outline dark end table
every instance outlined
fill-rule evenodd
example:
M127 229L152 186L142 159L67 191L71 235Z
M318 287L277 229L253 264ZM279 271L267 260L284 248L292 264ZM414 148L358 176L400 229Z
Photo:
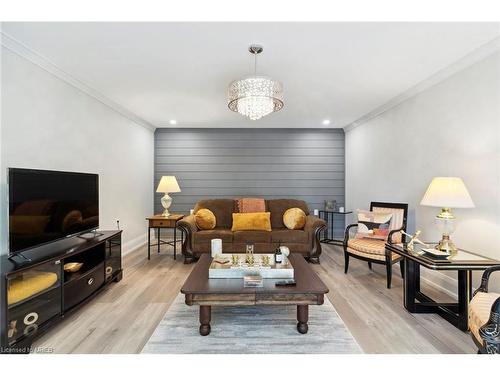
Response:
M404 284L404 305L407 310L412 313L436 313L458 328L464 331L468 331L468 309L469 303L472 297L472 271L477 270L484 270L495 265L500 265L500 261L489 258L467 251L459 249L455 255L451 255L448 259L437 258L427 254L422 250L423 246L415 243L414 250L408 249L406 244L391 244L387 243L385 248L402 256L404 260L403 266ZM420 266L434 270L449 270L458 272L458 301L455 303L443 303L435 301L420 290ZM433 247L436 244L428 244Z
M148 261L150 258L150 253L151 247L157 246L157 252L160 253L160 246L163 244L173 246L174 252L174 261L176 258L176 242L183 242L183 232L181 229L181 239L177 240L177 222L185 216L181 214L172 214L166 217L160 214L145 218L148 220ZM169 228L173 229L174 238L173 241L167 241L161 240L160 236L160 232L162 228ZM157 243L151 245L151 229L157 229Z

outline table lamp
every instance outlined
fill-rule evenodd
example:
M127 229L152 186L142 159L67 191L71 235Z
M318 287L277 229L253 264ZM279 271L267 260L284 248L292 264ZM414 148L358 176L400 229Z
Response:
M431 182L420 203L424 206L441 207L441 211L435 218L436 223L442 234L442 238L436 247L436 249L450 254L455 253L457 249L450 239L450 234L454 232L455 227L454 223L455 217L451 211L451 208L471 208L475 207L470 195L461 178L455 177L435 177Z
M175 176L162 176L162 177L155 192L162 193L166 194L161 198L161 202L164 209L163 216L167 217L170 215L168 209L171 205L173 199L167 194L169 193L180 192L181 190L178 184Z

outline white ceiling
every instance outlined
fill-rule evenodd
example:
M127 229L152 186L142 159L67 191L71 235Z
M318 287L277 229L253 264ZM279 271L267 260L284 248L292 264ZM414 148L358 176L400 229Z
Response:
M2 23L3 30L68 73L156 127L170 127L169 120L176 119L178 127L323 127L322 120L331 119L331 127L344 127L499 35L499 23ZM248 45L257 42L265 47L258 60L259 72L282 81L285 91L285 108L256 122L228 110L226 100L226 90L229 83L252 72L254 61L247 51Z

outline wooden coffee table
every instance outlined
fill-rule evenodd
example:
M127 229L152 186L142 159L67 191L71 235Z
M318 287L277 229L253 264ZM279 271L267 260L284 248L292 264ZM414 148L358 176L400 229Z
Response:
M199 318L200 324L199 331L202 336L210 334L211 306L238 306L261 305L297 305L297 330L304 335L308 330L308 305L321 305L324 301L324 295L330 291L300 254L290 254L289 259L294 268L295 278L297 285L293 287L275 287L276 279L264 279L264 286L259 288L244 288L242 279L208 279L208 272L212 258L207 254L203 254L180 291L185 295L185 301L188 306L199 305Z

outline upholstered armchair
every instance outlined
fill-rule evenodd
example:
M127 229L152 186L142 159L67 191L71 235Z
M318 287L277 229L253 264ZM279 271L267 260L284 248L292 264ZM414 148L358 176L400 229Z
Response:
M474 295L469 305L469 312L468 323L472 338L478 348L478 353L500 354L500 293L488 293L488 286L490 275L496 271L500 271L500 266L495 266L487 269L483 274L480 287L474 293Z
M368 267L372 270L372 263L383 264L386 266L387 280L387 288L391 288L392 274L392 265L400 260L401 272L403 276L403 263L401 257L397 254L385 249L385 244L384 240L364 238L356 238L351 230L357 227L359 224L352 224L346 227L343 245L345 262L345 273L348 273L349 259L351 257L368 262ZM390 231L388 237L388 242L393 243L398 243L403 241L401 230L406 230L408 208L408 204L377 202L371 202L370 207L370 211L385 213L393 213L390 226Z

